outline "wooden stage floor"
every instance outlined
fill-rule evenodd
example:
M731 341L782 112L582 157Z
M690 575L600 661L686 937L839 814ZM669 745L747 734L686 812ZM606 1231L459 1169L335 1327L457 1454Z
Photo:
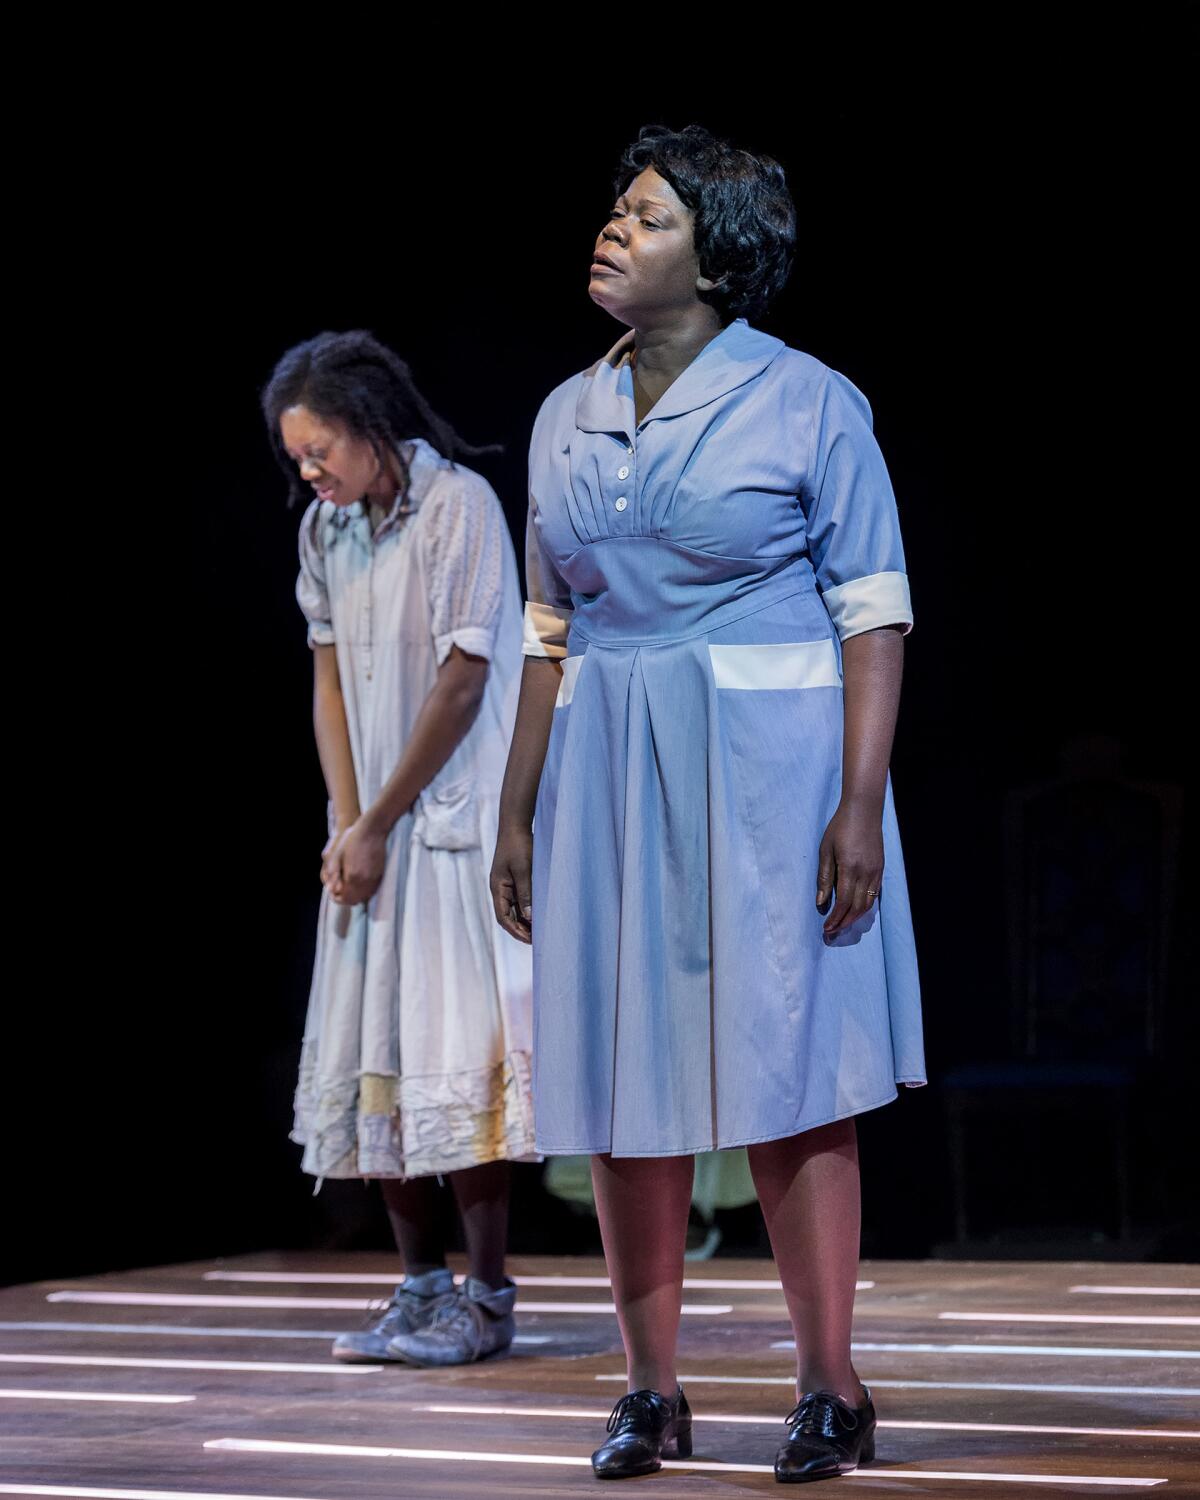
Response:
M599 1494L587 1459L623 1386L619 1339L603 1264L593 1260L517 1257L518 1341L509 1357L443 1372L334 1364L328 1354L334 1332L360 1325L365 1301L387 1296L396 1274L382 1255L267 1254L7 1289L0 1296L0 1494L153 1500L159 1496L438 1500L483 1493L491 1500ZM945 1497L1121 1495L1150 1488L1167 1496L1200 1496L1200 1268L1157 1264L863 1262L855 1323L856 1366L874 1391L880 1422L876 1463L835 1483L840 1493ZM770 1468L792 1398L789 1326L771 1262L720 1260L688 1265L680 1369L696 1418L696 1457L624 1487L662 1499L781 1494Z

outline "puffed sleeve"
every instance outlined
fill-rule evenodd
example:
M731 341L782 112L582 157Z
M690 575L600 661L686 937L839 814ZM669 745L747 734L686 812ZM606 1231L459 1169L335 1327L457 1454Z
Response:
M480 475L464 475L462 484L446 483L424 502L428 509L422 530L424 566L436 660L440 667L456 643L467 654L492 659L503 606L503 553L506 525L499 499L489 484Z
M310 647L334 644L334 634L327 588L321 517L321 501L314 500L304 514L299 531L299 571L296 587L297 602L308 623L308 643Z
M525 544L526 600L524 615L523 654L558 660L567 656L567 639L573 615L573 606L570 587L560 575L539 530L535 475L538 469L534 459L543 421L540 413L531 438L529 470L529 492Z
M807 520L807 542L819 589L840 640L883 626L901 625L903 635L912 631L913 617L896 501L883 455L873 434L871 409L865 397L845 376L828 369L817 394L814 411L811 459L801 501Z

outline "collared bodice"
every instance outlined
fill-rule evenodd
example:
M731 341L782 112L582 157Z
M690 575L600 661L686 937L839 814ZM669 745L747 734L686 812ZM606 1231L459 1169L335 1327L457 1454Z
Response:
M546 399L535 426L530 455L530 524L545 576L537 580L545 602L573 613L573 630L593 642L672 640L717 627L782 598L838 584L838 559L847 558L850 578L904 568L885 468L870 433L870 408L852 384L813 358L737 319L707 344L639 423L636 419L628 333L591 369L565 382ZM823 557L831 563L825 579L816 573Z

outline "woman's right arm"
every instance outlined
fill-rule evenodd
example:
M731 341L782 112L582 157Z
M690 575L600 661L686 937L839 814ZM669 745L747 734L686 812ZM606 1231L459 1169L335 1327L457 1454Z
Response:
M562 674L560 661L541 656L525 655L517 712L501 795L497 844L491 874L491 887L497 920L508 933L527 944L532 941L531 918L532 825L536 799L552 724L555 703Z
M328 590L321 502L314 498L305 513L299 528L296 598L308 625L307 637L314 661L313 721L316 744L335 824L322 852L321 882L336 895L342 882L336 852L341 837L358 818L360 810L345 705L337 663L333 614Z
M327 860L340 836L359 818L359 800L351 750L347 718L334 645L313 644L314 672L313 723L318 753L329 797L333 807L335 828L322 857ZM322 879L327 878L323 867Z
M518 705L502 789L498 820L498 840L490 876L496 918L505 931L522 942L532 943L532 885L533 817L550 734L573 612L573 595L539 533L537 491L546 480L543 470L546 425L554 423L554 398L547 398L535 419L529 448L529 487L525 531L525 570L526 592L522 650L524 659ZM559 451L553 441L549 451Z

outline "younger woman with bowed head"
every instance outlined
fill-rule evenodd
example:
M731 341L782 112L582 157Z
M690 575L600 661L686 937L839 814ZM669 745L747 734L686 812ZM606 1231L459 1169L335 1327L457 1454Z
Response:
M496 835L499 789L516 706L522 627L515 556L498 499L485 478L456 460L476 453L424 402L402 360L365 332L325 333L285 353L262 395L268 431L296 498L312 497L300 524L298 596L315 662L314 731L329 798L329 837L321 856L322 899L292 1138L304 1146L303 1169L319 1177L379 1178L407 1275L371 1328L338 1337L332 1353L344 1361L396 1360L419 1365L464 1363L507 1348L513 1338L515 1287L504 1271L510 1162L534 1155L530 1093L530 955L492 921L487 873ZM451 1182L464 1225L470 1275L456 1290L440 1233L437 1178Z
M854 1117L926 1081L916 956L889 766L911 610L896 503L865 398L844 375L752 326L790 271L796 219L781 167L692 127L677 133L647 126L621 160L612 208L595 242L588 295L628 330L600 360L553 389L535 419L529 458L525 663L491 882L499 924L533 946L535 1139L543 1153L590 1153L602 1236L628 1362L629 1392L617 1402L592 1466L601 1478L645 1473L691 1448L691 1419L675 1364L694 1152L745 1146L782 1280L797 1347L797 1399L774 1463L781 1482L842 1474L874 1456L875 1411L850 1359L850 1330L859 1252L860 1190Z

